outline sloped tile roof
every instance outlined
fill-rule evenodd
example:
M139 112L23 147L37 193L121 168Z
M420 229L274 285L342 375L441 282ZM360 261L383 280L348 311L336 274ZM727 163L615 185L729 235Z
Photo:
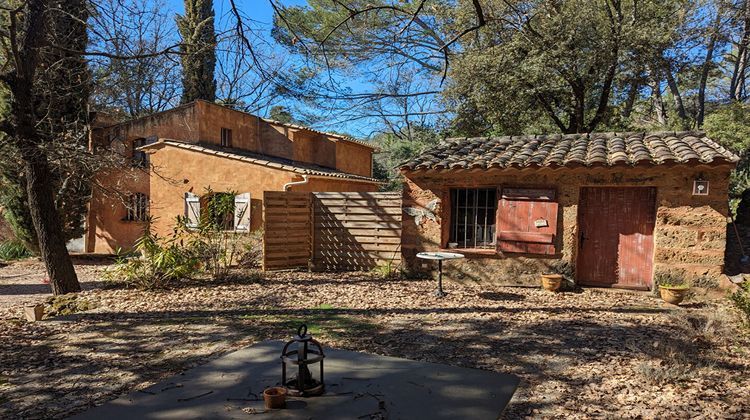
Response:
M471 169L539 167L605 166L647 164L659 165L670 162L685 163L737 162L739 158L734 154L706 136L703 132L684 132L626 133L597 133L562 135L511 136L482 138L458 138L448 139L401 165L402 170L437 169Z
M240 149L224 147L208 144L197 144L167 139L159 139L159 141L143 147L139 148L144 150L161 147L168 145L183 149L241 161L304 175L321 176L378 183L382 182L374 178L343 172L338 170L317 165L268 155L260 154Z

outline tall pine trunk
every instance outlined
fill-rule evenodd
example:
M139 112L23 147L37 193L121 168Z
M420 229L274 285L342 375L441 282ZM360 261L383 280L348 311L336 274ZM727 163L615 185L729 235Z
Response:
M744 99L745 91L746 75L749 56L748 48L750 43L750 0L745 0L741 7L743 26L743 31L737 47L737 54L731 79L729 91L729 100L740 101Z
M702 127L705 115L705 103L706 101L705 94L708 77L710 71L713 63L713 56L720 33L720 28L723 11L721 7L718 8L714 24L711 28L706 48L706 54L701 71L698 93L697 104L698 109L697 112L696 123L699 128Z
M13 15L8 29L12 35L13 69L1 75L11 94L9 115L2 128L17 148L26 177L28 201L34 226L39 240L40 253L47 269L52 290L55 295L80 291L80 286L70 257L67 251L60 219L54 200L55 192L50 181L53 175L50 169L48 158L42 146L45 136L38 131L40 122L36 114L35 106L39 100L35 87L40 65L40 52L48 43L48 27L45 23L45 15L50 13L51 6L49 0L28 0L23 9L24 13L22 21L17 20L17 15Z
M45 264L50 281L52 292L55 295L77 292L81 290L74 267L66 247L66 243L59 215L54 200L54 192L48 180L53 176L46 156L38 149L24 155L24 165L26 177L28 200L35 229L38 237L40 255Z

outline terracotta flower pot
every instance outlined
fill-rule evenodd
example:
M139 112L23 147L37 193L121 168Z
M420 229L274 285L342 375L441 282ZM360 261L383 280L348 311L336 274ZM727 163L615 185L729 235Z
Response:
M687 294L690 288L685 287L681 287L659 286L660 294L661 298L666 302L675 305L677 305L683 301Z
M559 290L562 284L563 276L559 274L542 274L541 277L542 282L542 286L545 290L555 292Z
M287 392L286 388L282 387L272 387L264 390L263 395L265 408L270 409L286 408L286 400Z

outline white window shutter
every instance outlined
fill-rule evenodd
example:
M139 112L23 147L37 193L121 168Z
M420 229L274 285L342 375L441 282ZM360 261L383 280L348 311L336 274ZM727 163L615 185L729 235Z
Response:
M190 192L186 192L184 200L185 200L185 211L186 223L188 227L195 228L199 226L200 218L200 197Z
M250 205L251 201L250 197L250 193L244 193L235 196L234 221L235 230L238 231L248 232L250 228Z

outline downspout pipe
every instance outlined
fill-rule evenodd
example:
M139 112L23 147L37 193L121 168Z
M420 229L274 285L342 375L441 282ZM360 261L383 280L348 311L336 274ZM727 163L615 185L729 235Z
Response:
M308 183L309 181L308 175L302 175L303 179L302 181L297 181L291 182L284 184L283 189L283 191L289 191L292 186L303 185Z

